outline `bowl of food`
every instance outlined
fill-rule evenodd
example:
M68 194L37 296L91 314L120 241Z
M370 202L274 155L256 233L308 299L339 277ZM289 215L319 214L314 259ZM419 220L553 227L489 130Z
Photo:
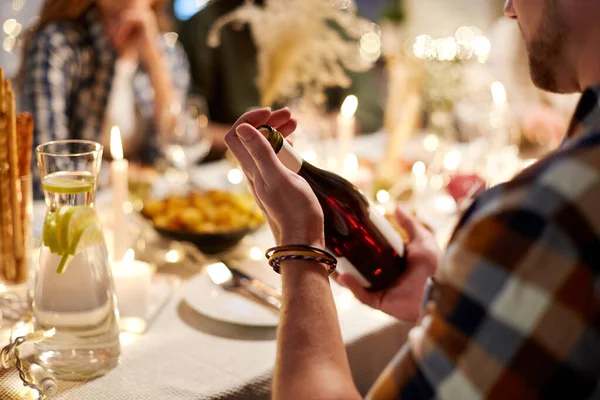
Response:
M156 231L168 239L192 243L201 251L206 254L216 254L229 250L234 247L245 237L259 228L265 221L261 212L258 208L251 195L242 193L235 193L219 190L211 190L203 192L194 192L184 195L173 195L160 199L145 200L142 215L152 223Z

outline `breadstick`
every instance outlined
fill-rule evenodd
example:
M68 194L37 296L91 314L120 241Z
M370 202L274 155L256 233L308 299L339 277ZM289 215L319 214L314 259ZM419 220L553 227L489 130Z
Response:
M21 180L21 223L23 234L24 248L29 249L28 243L30 239L30 216L28 208L29 200L31 196L31 166L33 135L33 117L27 113L19 113L16 120L17 124L17 139L19 170L19 176ZM18 261L17 268L17 276L16 278L18 282L26 282L28 274L27 256Z
M33 139L33 117L28 113L19 113L16 118L17 130L17 143L18 151L19 173L19 177L28 176L32 173L31 172L32 145Z
M14 94L10 81L7 81L6 89L7 93L7 108L9 120L8 128L9 162L10 190L13 236L13 254L17 264L13 271L9 271L12 278L16 281L20 272L16 268L25 257L23 230L21 215L21 182L19 178L18 150L17 143L16 118L16 114Z
M13 249L12 221L11 217L10 196L10 180L8 168L8 133L7 131L9 123L6 106L6 90L3 70L0 67L0 245L1 265L0 273L7 279L11 279L10 273L15 271L14 259L12 255Z
M1 67L0 70L0 111L2 112L6 112L6 99L5 76L4 71Z

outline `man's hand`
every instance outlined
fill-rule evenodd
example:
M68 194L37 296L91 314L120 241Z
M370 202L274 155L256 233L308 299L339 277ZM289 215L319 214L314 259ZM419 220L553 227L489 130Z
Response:
M432 233L410 215L398 209L396 213L396 217L399 223L407 232L411 240L406 244L407 260L407 269L393 286L385 290L374 292L365 290L354 278L346 274L337 276L337 281L352 291L358 300L371 307L382 311L401 320L416 321L419 317L424 286L427 278L435 273L441 254L434 237Z
M270 125L286 136L292 133L296 127L296 121L292 119L289 109L285 108L274 112L269 109L260 109L246 113L237 121L225 137L226 144L238 161L248 180L250 187L272 230L278 245L295 244L304 244L324 247L324 233L323 212L315 195L306 181L295 173L289 170L281 163L267 140L255 127L264 124Z

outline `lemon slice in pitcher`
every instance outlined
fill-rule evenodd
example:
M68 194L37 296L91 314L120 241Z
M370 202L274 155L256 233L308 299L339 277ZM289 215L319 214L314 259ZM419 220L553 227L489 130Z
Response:
M61 250L61 259L57 268L57 273L60 274L64 273L69 259L80 251L86 248L104 243L104 239L102 231L96 211L92 208L87 206L73 206L64 211L60 210L59 215L59 220L56 231L57 233L59 246Z
M43 243L50 249L51 253L56 254L62 254L62 250L58 241L58 238L56 224L56 213L47 213L46 217L45 217L42 235L43 237Z

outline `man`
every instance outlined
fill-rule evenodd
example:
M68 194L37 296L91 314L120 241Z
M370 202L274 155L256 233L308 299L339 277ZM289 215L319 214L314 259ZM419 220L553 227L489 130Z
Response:
M179 30L179 38L188 56L192 80L191 93L201 95L206 98L211 121L210 128L217 148L231 125L239 115L260 104L260 97L254 81L258 75L257 58L257 51L248 26L239 27L232 24L225 26L221 32L221 45L216 48L210 48L207 43L208 33L215 22L221 17L233 11L244 3L244 0L213 0L203 9L187 21L183 21ZM351 73L352 87L346 90L339 88L328 90L328 108L338 111L346 95L353 93L359 98L359 107L357 111L357 117L362 132L374 132L381 128L383 117L383 109L379 103L383 97L377 81L376 70L365 73ZM264 0L257 0L256 4L262 4Z
M505 184L496 187L479 196L461 220L446 253L439 263L431 234L402 211L397 216L412 238L407 247L408 267L403 277L386 292L366 292L347 276L339 277L362 301L402 319L416 318L425 276L435 271L435 285L425 294L426 306L403 348L380 377L367 397L373 399L523 399L546 398L569 399L600 398L600 278L600 105L600 54L596 51L600 43L600 2L589 0L507 0L504 14L518 22L527 46L533 81L541 88L563 93L585 90L561 148ZM324 265L311 261L288 260L281 267L284 294L273 390L275 399L356 399L361 397L353 385ZM306 244L322 248L324 244L322 211L306 182L282 166L266 141L252 126L267 122L288 135L295 127L288 110L261 110L244 115L227 135L226 142L238 158L269 221L279 245Z

